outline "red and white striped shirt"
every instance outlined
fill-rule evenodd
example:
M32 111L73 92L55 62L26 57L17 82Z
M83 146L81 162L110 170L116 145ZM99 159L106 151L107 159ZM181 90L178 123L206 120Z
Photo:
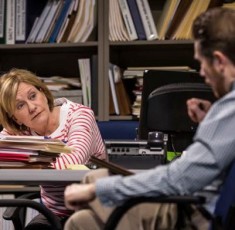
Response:
M64 98L60 98L55 100L55 106L61 106L60 113L60 124L58 128L49 136L51 138L63 140L67 145L73 147L73 151L69 154L65 154L61 153L60 157L57 158L55 163L53 163L54 168L59 170L66 169L66 165L77 164L84 164L88 162L91 155L93 155L101 159L107 159L104 142L103 141L95 119L93 111L90 108L83 105L72 102ZM64 192L65 186L61 185L41 185L41 194L42 202L55 214L62 217L70 215L72 212L69 210L67 210L64 204ZM38 135L32 131L26 135ZM5 134L9 135L9 133L3 130L1 134Z

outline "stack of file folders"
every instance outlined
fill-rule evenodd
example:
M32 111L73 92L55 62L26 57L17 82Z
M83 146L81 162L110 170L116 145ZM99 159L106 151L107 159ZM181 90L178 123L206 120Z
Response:
M55 162L56 158L62 153L70 153L72 149L68 147L63 141L55 139L47 139L43 137L27 136L4 136L0 138L0 168L51 168L51 163Z

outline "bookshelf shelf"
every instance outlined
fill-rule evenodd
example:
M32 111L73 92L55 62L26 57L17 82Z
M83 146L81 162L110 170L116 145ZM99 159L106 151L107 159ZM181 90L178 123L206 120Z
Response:
M178 46L180 45L187 46L191 46L193 45L193 41L191 40L161 40L145 41L135 40L137 41L133 41L117 42L110 42L109 45L112 46L143 46L141 45L148 46L163 46L174 45Z
M98 42L96 41L87 41L89 42L79 43L52 43L34 44L20 44L10 45L0 44L0 50L13 49L40 49L44 48L49 49L63 49L67 48L71 49L73 48L90 47L94 47L98 46Z
M79 77L78 62L77 63L78 58L90 57L93 55L97 55L97 45L93 46L47 46L43 45L40 47L34 46L30 47L26 45L15 45L17 46L8 47L1 49L2 45L0 48L1 55L0 56L0 65L1 71L6 71L12 68L25 68L35 72L39 75L44 76L48 76L57 75L66 77Z
M87 44L78 45L77 43L76 45L72 44L65 44L67 45L61 44L33 44L27 45L29 44L11 45L0 45L0 51L5 53L3 54L19 53L17 54L24 53L26 54L31 53L39 54L46 53L56 53L60 56L60 53L77 53L78 56L88 56L92 54L97 54L98 46L97 42L93 43Z
M124 44L110 45L109 50L110 60L123 68L130 66L164 66L171 65L175 66L180 65L186 66L187 65L193 68L197 66L196 62L193 59L193 42L180 43L174 42L176 41L171 42L159 41L160 42L149 43L151 42L144 43L144 42L136 44L132 43L129 45Z

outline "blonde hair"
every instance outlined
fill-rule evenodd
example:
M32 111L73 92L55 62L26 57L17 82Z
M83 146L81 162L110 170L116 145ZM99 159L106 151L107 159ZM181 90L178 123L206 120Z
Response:
M36 75L31 72L27 70L21 69L13 69L0 77L0 124L5 128L14 132L19 133L28 130L27 126L17 124L12 117L15 109L16 97L17 91L20 83L24 83L29 84L42 91L45 95L47 99L49 108L52 112L54 105L54 99L50 91L45 84Z

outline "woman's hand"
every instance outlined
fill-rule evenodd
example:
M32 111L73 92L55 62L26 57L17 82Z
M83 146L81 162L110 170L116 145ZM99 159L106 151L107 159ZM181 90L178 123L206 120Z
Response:
M95 184L72 184L68 186L67 186L64 193L65 204L67 208L73 210L77 210L85 206L86 204L95 199L96 195L95 194Z
M211 102L209 101L196 98L192 98L192 99L187 100L187 104L188 114L192 121L196 122L197 123L201 122L204 118L211 106Z

